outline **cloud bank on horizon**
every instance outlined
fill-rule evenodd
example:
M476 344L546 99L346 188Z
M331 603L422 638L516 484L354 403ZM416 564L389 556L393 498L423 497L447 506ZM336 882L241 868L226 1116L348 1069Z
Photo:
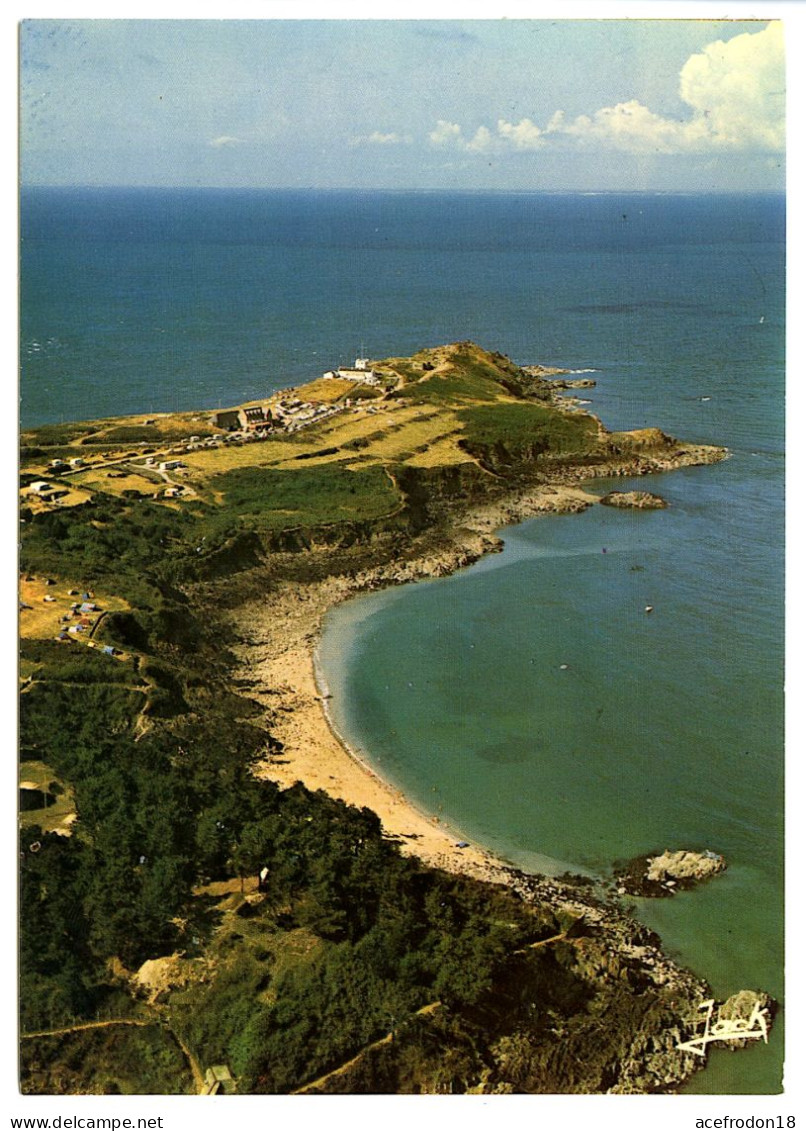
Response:
M21 184L435 189L728 191L784 189L784 27L780 21L729 20L109 20L24 20L20 54Z
M702 153L726 149L781 153L785 147L784 91L783 86L784 58L783 32L780 23L771 23L758 33L743 33L727 41L717 40L689 58L680 72L679 97L690 113L686 120L664 117L634 99L596 110L592 115L582 114L569 121L562 109L558 109L543 128L526 116L516 124L500 118L493 129L482 123L468 138L458 124L440 119L428 136L432 146L482 154L494 148L510 146L518 150L537 150L562 141L594 149L613 149L629 153ZM368 143L393 136L376 134L366 138Z

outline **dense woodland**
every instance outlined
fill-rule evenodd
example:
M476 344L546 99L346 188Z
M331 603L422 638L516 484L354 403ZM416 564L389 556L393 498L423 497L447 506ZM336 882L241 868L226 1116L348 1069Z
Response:
M141 1009L110 973L110 959L133 972L147 959L181 950L190 958L207 954L221 919L193 887L268 870L265 898L248 920L248 936L230 942L231 953L215 958L221 976L172 998L171 1019L207 1064L224 1060L246 1090L286 1091L333 1067L432 1001L471 1005L488 992L513 950L556 926L504 892L421 868L383 837L377 817L298 787L285 791L252 775L249 768L273 740L250 720L255 705L231 691L223 618L201 613L180 589L186 562L191 579L197 571L197 557L183 536L190 522L153 504L107 502L62 515L43 515L25 523L23 569L52 571L101 586L113 583L136 611L106 617L102 637L138 654L124 663L80 647L49 641L22 641L22 658L37 665L36 679L21 697L21 759L40 759L73 788L79 818L72 837L46 834L28 824L21 832L21 1020L24 1034ZM280 941L289 936L306 938L306 961L290 962ZM36 1073L43 1051L23 1042L24 1064ZM158 1080L139 1079L136 1090L162 1090Z

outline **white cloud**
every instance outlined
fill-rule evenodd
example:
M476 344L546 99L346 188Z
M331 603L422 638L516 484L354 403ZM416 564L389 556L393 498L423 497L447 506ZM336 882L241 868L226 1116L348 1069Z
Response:
M694 112L695 120L706 120L711 143L736 148L751 148L778 151L783 150L785 139L784 112L784 48L782 24L773 22L760 32L741 34L726 42L720 40L711 44L687 61L680 73L680 97Z
M671 153L695 147L703 140L704 131L701 123L683 123L667 119L655 114L636 100L600 109L592 117L581 115L568 124L555 115L553 133L575 139L584 144L630 152L652 152Z
M480 126L470 141L466 143L465 149L470 152L484 152L490 149L493 144L493 138L489 129L484 126Z
M501 137L511 142L518 149L528 150L540 148L545 144L544 133L531 119L523 118L517 125L509 123L502 119L498 120L498 132Z
M429 139L432 144L439 147L455 147L464 148L467 144L462 134L461 127L457 124L443 120L439 120L435 128L429 135Z
M353 138L350 143L351 146L374 145L392 145L411 144L413 140L410 135L404 135L394 132L386 132L374 131L368 135L361 135Z
M635 100L598 110L592 117L580 116L570 126L558 121L555 131L588 143L604 144L624 151L672 153L724 150L782 151L785 144L784 100L784 56L783 33L780 23L774 21L758 33L743 33L727 41L716 41L688 59L680 73L680 99L689 109L688 117L682 120L663 118Z
M784 50L782 25L773 21L759 32L743 33L729 40L713 42L687 60L680 72L679 96L686 109L679 118L664 118L634 98L567 121L562 110L558 110L543 129L525 116L518 124L499 119L495 138L485 126L480 126L468 142L459 125L441 120L428 137L432 144L473 153L506 146L524 152L563 142L587 147L633 153L703 153L729 149L780 153L785 147L784 100Z
M432 145L445 149L459 149L461 153L485 153L495 145L495 139L486 126L479 126L473 137L468 139L463 135L461 127L455 122L448 122L441 119L428 137Z
M429 141L436 147L455 149L466 153L481 153L486 152L495 147L496 140L488 127L483 125L479 126L471 138L467 139L464 135L461 127L457 124L443 120L439 120L435 128L429 135Z
M239 138L227 135L223 135L210 140L208 144L212 147L217 148L223 148L236 146L242 144L242 142Z

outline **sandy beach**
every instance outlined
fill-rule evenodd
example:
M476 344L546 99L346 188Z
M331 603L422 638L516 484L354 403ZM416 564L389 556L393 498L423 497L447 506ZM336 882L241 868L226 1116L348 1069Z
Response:
M354 806L369 808L380 817L385 834L397 840L403 853L415 854L431 865L493 880L500 866L490 853L477 846L457 847L465 838L441 823L438 816L420 813L400 791L395 790L344 746L331 729L316 680L314 654L323 615L332 604L350 592L328 583L273 594L271 605L259 622L251 621L249 631L255 638L248 644L250 676L258 682L251 692L265 707L271 734L284 745L282 755L266 758L257 773L287 788L299 781L312 790L320 789Z
M329 608L359 592L428 577L444 576L502 547L492 532L507 523L536 514L579 511L597 501L599 497L576 486L549 486L473 513L445 548L391 567L382 567L349 577L334 577L312 584L288 583L274 590L265 601L253 602L239 611L237 622L242 644L235 649L252 685L250 694L264 706L266 727L283 746L282 755L266 757L256 772L286 788L299 781L312 790L319 789L354 806L369 808L380 817L385 834L398 842L402 853L416 855L429 865L497 882L509 882L508 866L483 847L469 842L461 831L450 827L436 814L422 813L398 790L389 785L342 743L330 726L325 699L316 679L315 654L323 618Z

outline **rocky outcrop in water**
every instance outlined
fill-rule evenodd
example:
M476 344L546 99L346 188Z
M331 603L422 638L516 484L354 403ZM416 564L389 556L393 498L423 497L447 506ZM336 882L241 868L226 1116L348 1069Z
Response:
M602 505L620 508L651 509L662 509L667 507L668 503L661 497L650 492L642 491L611 491L599 500Z
M765 1023L769 1024L774 1016L776 1009L776 1003L766 992L754 990L742 990L733 995L718 1007L716 1012L717 1030L720 1022L733 1022L738 1021L750 1027L754 1018L760 1013L765 1013ZM738 1039L734 1037L729 1043L732 1048L742 1048L754 1043L754 1038Z
M553 380L549 382L550 388L559 390L566 389L571 389L592 388L596 386L596 381L589 378L574 379L572 380L562 379Z
M625 867L616 869L616 882L619 893L649 897L667 897L679 891L688 889L726 869L727 863L723 856L710 850L698 851L683 850L671 851L667 849L662 854L633 858Z
M569 373L568 369L540 365L539 364L520 366L522 372L531 377L546 378Z

